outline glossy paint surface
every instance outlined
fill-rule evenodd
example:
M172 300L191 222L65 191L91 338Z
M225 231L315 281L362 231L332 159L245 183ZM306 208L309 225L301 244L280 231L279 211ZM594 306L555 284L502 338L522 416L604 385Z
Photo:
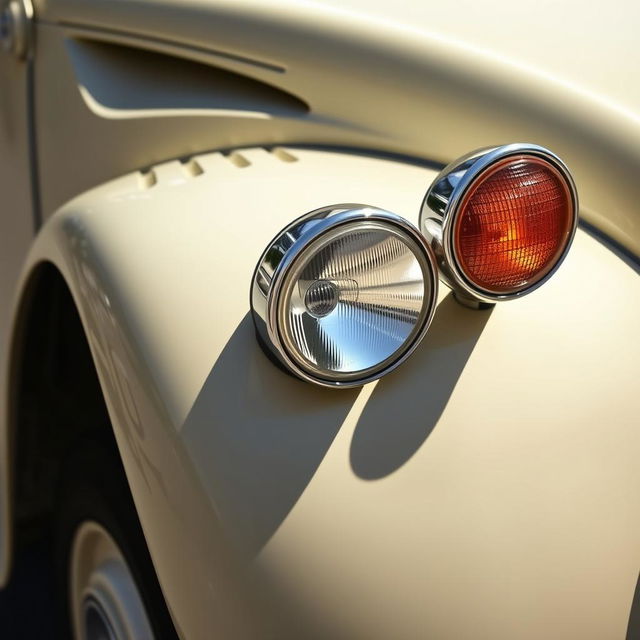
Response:
M492 0L488 3L368 2L362 0L310 2L291 0L40 0L35 7L39 18L37 79L41 90L36 107L43 164L49 168L42 181L45 216L84 189L131 170L195 152L255 145L300 143L356 147L404 154L444 164L473 149L523 140L551 148L569 164L580 190L583 216L636 254L640 253L639 189L636 170L640 163L640 91L633 79L640 65L636 36L640 4L624 1L586 6L577 0L533 5ZM254 80L282 93L257 91ZM62 146L67 149L68 163L57 162ZM226 87L223 97L210 94L214 86Z
M216 153L193 158L201 170L196 174L178 161L152 167L153 181L135 173L78 197L51 217L32 249L25 273L42 259L56 263L70 284L89 337L131 487L161 584L180 633L186 638L472 638L602 638L624 636L640 560L640 484L637 380L640 374L640 345L634 339L640 306L638 273L581 230L565 263L549 283L526 298L481 313L459 307L444 286L432 326L423 344L399 370L362 390L318 389L284 374L267 359L255 341L247 294L255 264L270 239L296 216L330 202L369 201L416 222L423 194L436 172L420 167L361 157L288 149L285 156L255 148L240 152L242 163Z

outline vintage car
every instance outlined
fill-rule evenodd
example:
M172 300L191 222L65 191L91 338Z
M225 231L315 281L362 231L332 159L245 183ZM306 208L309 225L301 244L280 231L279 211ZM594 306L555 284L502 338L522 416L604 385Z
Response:
M0 30L0 184L3 201L0 217L0 583L10 587L16 554L26 540L49 540L63 636L86 640L200 639L610 639L639 637L637 583L640 566L640 95L637 3L433 2L350 0L3 0Z

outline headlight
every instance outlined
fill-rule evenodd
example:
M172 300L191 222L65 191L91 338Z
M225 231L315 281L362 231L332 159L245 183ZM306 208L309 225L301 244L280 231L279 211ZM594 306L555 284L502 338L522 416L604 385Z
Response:
M433 315L437 293L437 270L434 256L419 232L408 222L395 214L363 205L335 205L306 214L284 229L270 244L259 261L253 280L252 307L258 335L270 354L290 371L304 380L331 387L346 387L360 385L380 377L397 366L410 355L424 335Z

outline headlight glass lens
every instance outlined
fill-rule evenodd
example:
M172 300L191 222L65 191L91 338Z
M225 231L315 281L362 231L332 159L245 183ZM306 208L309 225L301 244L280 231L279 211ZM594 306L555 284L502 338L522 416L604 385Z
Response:
M394 226L371 221L345 224L332 229L312 242L299 257L283 282L278 307L279 324L283 344L290 357L302 368L314 376L336 381L364 378L386 368L412 344L419 333L432 306L433 293L430 267L422 250L410 236Z

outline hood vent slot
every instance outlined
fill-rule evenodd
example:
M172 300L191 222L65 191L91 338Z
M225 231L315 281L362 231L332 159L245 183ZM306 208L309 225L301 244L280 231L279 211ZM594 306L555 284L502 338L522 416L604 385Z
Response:
M79 90L87 106L98 116L114 119L190 115L225 116L257 118L285 117L294 118L305 116L309 111L308 104L289 93L254 78L199 62L133 47L84 39L67 39L66 44L76 75Z

